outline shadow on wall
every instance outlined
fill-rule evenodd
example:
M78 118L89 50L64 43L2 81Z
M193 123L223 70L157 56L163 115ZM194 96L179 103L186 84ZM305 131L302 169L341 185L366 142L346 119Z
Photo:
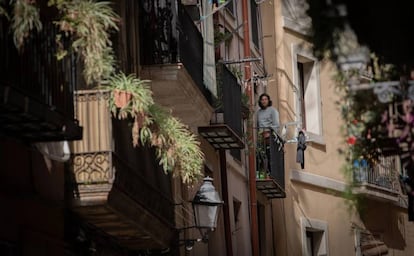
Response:
M407 214L405 214L404 209L400 210L396 209L396 207L392 207L387 203L383 203L376 201L371 201L367 200L367 205L366 210L362 216L366 229L370 231L374 235L376 235L378 239L382 240L386 245L389 249L404 250L406 247L405 234L407 233L405 224L408 220Z

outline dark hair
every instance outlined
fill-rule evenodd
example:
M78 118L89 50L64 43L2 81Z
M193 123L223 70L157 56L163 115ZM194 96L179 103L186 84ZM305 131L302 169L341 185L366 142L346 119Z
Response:
M264 107L261 103L262 96L263 97L267 97L269 101L269 102L268 106L272 106L272 102L269 95L266 93L264 93L259 96L258 104L261 109L264 109Z

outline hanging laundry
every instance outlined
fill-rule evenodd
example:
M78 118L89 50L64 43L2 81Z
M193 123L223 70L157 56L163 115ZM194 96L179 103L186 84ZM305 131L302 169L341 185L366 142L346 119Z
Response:
M304 152L307 146L306 145L306 137L304 132L303 131L299 131L297 139L297 155L296 162L301 164L301 169L304 169Z

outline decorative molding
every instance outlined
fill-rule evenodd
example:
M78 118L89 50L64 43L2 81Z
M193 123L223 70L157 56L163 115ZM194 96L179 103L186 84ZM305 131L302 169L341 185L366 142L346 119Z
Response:
M307 184L326 189L333 190L339 192L345 192L345 191L347 184L344 182L330 178L302 171L296 170L291 170L290 175L290 180Z
M75 154L72 158L72 165L73 171L77 184L86 184L109 183L113 183L114 177L114 171L112 167L112 159L111 152L107 151L102 152L98 152L84 153Z

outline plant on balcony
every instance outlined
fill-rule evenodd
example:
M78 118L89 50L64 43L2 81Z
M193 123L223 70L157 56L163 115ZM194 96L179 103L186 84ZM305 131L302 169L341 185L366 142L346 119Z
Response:
M108 85L103 87L111 90L111 95L109 103L113 116L119 119L133 119L132 134L132 142L134 147L141 145L148 145L154 147L160 164L166 172L172 172L173 175L180 176L185 183L190 183L197 180L201 177L201 172L203 165L203 154L199 147L199 143L194 135L188 130L186 126L168 112L155 104L152 97L152 92L147 85L151 81L145 80L141 80L133 75L126 75L122 72L113 76L108 79ZM124 106L119 106L116 101L117 93L119 89L131 95L128 102Z
M98 84L110 76L114 71L115 62L110 35L111 30L118 30L117 23L121 20L110 6L111 2L87 0L49 0L48 5L56 7L61 12L61 19L54 22L56 23L65 36L72 36L73 42L71 45L71 49L79 54L83 62L83 74L87 85ZM33 29L39 31L43 28L40 19L39 10L36 6L36 0L12 0L13 8L11 28L15 45L18 50L22 49L25 40ZM67 55L68 50L64 48L61 41L62 35L58 34L56 37L56 42L60 49L56 54L57 58L61 59ZM0 7L0 14L7 15L4 9Z
M9 18L9 16L7 12L4 8L3 3L4 5L4 0L0 0L0 17L3 16L5 16L8 20Z
M114 71L115 58L113 53L112 44L110 37L110 30L119 31L117 24L120 20L119 16L116 14L110 6L111 2L97 2L90 0L74 0L70 1L62 0L50 0L48 5L55 5L62 14L62 18L56 22L62 32L73 37L73 41L71 48L80 55L83 61L84 68L83 73L85 80L88 85L98 84L110 76ZM60 50L57 54L58 59L62 58L68 53L62 46ZM60 42L61 35L57 35L58 44L62 45Z
M396 128L401 125L400 117L393 116L391 121L389 110L396 111L394 107L404 101L402 95L386 95L389 101L386 104L379 99L385 95L376 94L373 89L358 90L354 90L350 88L349 82L359 80L361 76L359 70L349 70L345 72L338 72L336 79L337 90L342 97L336 102L341 114L343 125L341 130L344 140L343 147L338 150L345 158L345 164L342 169L348 180L349 187L344 196L349 199L350 206L356 207L359 211L363 209L363 198L352 193L352 189L355 184L354 177L355 168L354 164L363 161L369 166L375 166L380 164L380 158L387 155L398 155L401 151L398 144L399 138L395 136ZM377 82L395 80L399 78L393 67L388 65L380 65L376 57L372 55L372 59L374 74L373 81Z
M189 131L188 127L182 123L168 112L157 105L153 104L149 109L151 124L148 126L151 131L141 135L141 141L144 143L148 143L156 148L156 153L159 160L165 171L170 171L175 175L179 175L185 183L190 183L199 179L202 175L201 171L203 166L204 155L200 149L199 144L200 144L195 135Z
M31 31L34 30L40 31L42 28L42 24L40 20L39 9L35 5L35 0L14 0L10 2L13 3L13 14L11 22L11 29L13 32L13 37L14 43L17 49L21 50L24 44L24 40L28 37ZM5 13L4 9L0 9L0 14Z
M170 171L175 175L180 175L184 183L191 183L200 177L203 164L203 154L195 137L181 122L154 104L151 91L146 85L149 81L139 79L132 75L126 75L122 73L114 74L115 62L110 35L110 30L118 30L117 24L120 19L110 6L110 2L87 0L49 0L48 5L57 8L61 14L61 19L55 22L63 33L74 41L69 49L64 49L61 41L62 35L57 35L56 40L60 50L57 54L58 59L64 58L69 50L77 52L83 63L83 74L87 85L98 85L111 90L110 105L113 116L120 119L133 119L132 140L133 146L144 144L155 147L157 156L165 171ZM13 28L16 42L20 45L33 27L38 28L42 24L37 22L39 17L39 10L35 6L35 0L16 0L13 20L15 25ZM122 105L116 95L121 92L125 95L125 101ZM28 15L24 15L27 11L31 11Z

